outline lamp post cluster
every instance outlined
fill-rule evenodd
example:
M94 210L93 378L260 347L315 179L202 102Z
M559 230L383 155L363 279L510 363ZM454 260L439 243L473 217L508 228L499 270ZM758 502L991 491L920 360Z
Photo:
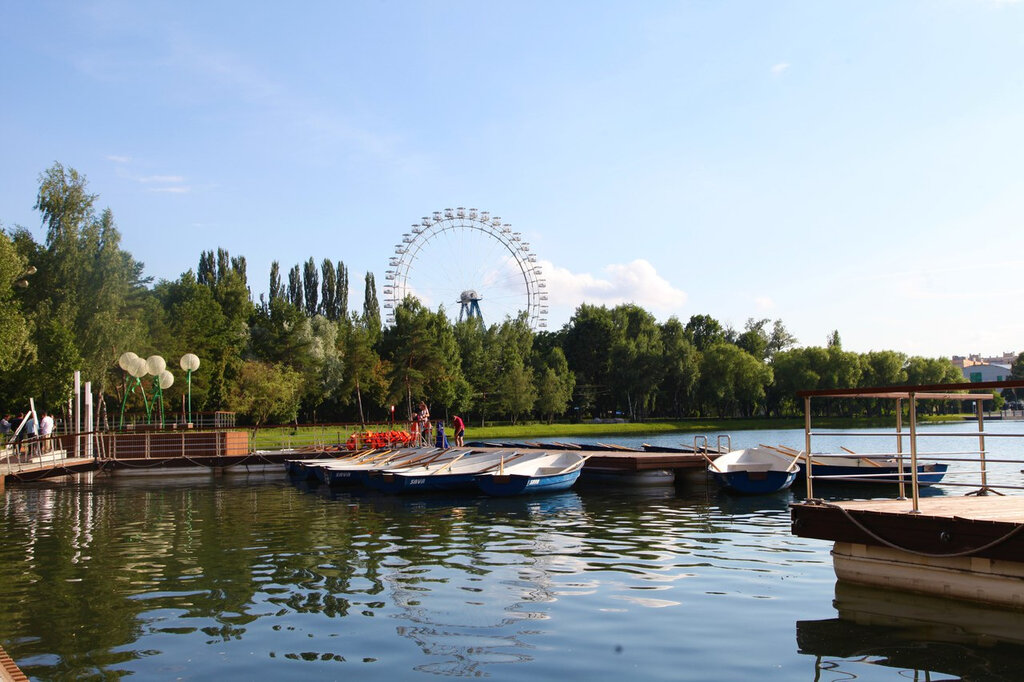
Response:
M163 399L163 392L174 384L174 375L166 368L167 364L164 358L158 355L152 355L144 359L129 350L119 357L118 364L133 380L129 380L122 405L120 420L120 428L124 427L124 415L128 399L137 388L141 392L145 405L148 424L152 424L158 409L160 425L164 426L165 418ZM187 353L180 360L180 367L187 371L188 393L188 422L192 423L191 406L191 375L200 365L199 359L195 354ZM152 376L152 400L150 400L142 383L142 379L147 376Z

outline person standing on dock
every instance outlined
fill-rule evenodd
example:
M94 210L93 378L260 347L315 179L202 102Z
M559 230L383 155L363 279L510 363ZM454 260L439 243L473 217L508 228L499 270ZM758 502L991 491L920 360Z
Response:
M43 452L49 452L53 450L52 439L52 434L54 426L54 422L53 418L48 412L44 410L40 422L40 435L42 439L42 448Z
M34 413L26 413L23 432L24 437L27 442L28 454L30 458L34 454L38 454L38 444L36 440L38 433L38 427Z
M422 440L423 444L429 447L431 443L430 437L431 431L430 413L424 401L420 401L419 406L418 416L422 433Z
M455 443L456 447L463 447L464 443L463 444L465 430L465 426L463 421L460 416L454 414L452 418Z

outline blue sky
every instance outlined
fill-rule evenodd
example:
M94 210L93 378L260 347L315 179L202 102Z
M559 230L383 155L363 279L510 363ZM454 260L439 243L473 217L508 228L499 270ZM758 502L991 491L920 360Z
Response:
M101 206L112 208L126 248L157 278L173 279L196 264L200 251L219 248L247 258L253 291L264 291L272 259L286 269L311 257L345 261L353 283L352 305L361 306L363 272L373 271L381 284L395 245L419 218L448 207L475 207L503 217L536 251L550 290L549 328L562 326L579 303L637 302L660 317L708 314L741 330L748 317L781 319L803 345L823 345L834 328L850 351L890 349L927 356L1024 350L1024 231L1019 227L1024 210L1024 3L989 0L813 2L301 2L5 2L0 12L0 222L44 235L33 207L40 174L56 160L85 174ZM475 254L453 253L451 267Z

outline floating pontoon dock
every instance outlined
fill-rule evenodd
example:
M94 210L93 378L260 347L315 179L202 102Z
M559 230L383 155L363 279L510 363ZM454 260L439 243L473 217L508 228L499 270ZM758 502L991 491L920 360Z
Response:
M1024 486L993 479L990 465L996 462L986 449L986 438L1019 438L1024 444L1024 434L985 433L982 403L992 398L992 391L1024 387L1024 381L1016 381L825 391L798 392L805 402L805 460L808 471L808 501L791 505L792 530L795 535L835 541L832 553L835 572L840 581L1024 608ZM907 466L906 475L900 481L899 499L828 502L814 498L813 437L826 435L856 438L857 432L831 433L811 429L811 400L868 398L896 400L895 451L871 456L893 458ZM977 411L977 431L944 433L943 437L965 439L969 445L955 451L924 452L920 446L922 435L917 431L916 407L919 400L974 401ZM931 461L945 461L961 466L959 482L945 481L942 486L967 488L964 496L920 497L916 470L918 460L925 457ZM902 430L902 403L908 404L909 431ZM1013 463L1018 471L1024 463L1024 453L1014 460L1000 459L999 464Z

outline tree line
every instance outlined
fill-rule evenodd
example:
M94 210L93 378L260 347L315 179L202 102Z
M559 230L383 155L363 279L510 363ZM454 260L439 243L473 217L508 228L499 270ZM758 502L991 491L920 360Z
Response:
M119 405L127 385L117 359L124 351L163 355L174 370L181 355L195 352L203 363L192 379L193 410L234 410L255 426L267 423L406 420L413 403L425 399L436 416L456 414L475 420L574 419L617 417L628 419L793 415L803 408L794 401L796 390L962 381L961 371L944 358L909 357L896 351L852 352L844 351L837 331L822 346L799 347L781 320L749 319L740 332L705 314L662 322L638 305L599 306L583 304L559 331L531 331L524 316L485 326L477 317L452 323L443 307L432 311L411 297L397 306L394 324L383 328L373 273L364 275L362 308L350 311L349 271L342 260L312 259L289 268L284 279L279 262L272 263L265 294L253 299L245 258L220 249L201 252L196 267L172 281L151 281L141 264L123 249L111 209L98 210L83 174L57 163L42 174L35 204L47 233L41 244L22 226L0 230L0 408L14 411L31 397L56 409L70 396L73 371L80 370L106 400ZM181 400L184 382L178 381L163 394L172 406ZM863 400L844 408L868 414L884 408ZM1024 374L1024 353L1014 371Z

